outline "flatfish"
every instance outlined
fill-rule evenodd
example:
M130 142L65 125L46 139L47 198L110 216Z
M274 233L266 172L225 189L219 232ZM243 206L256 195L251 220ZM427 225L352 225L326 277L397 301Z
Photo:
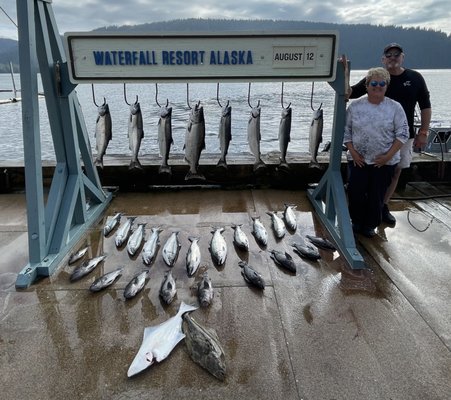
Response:
M176 315L170 318L166 321L158 325L145 328L142 342L138 351L127 372L128 377L135 375L147 368L155 362L160 362L166 358L180 341L184 339L185 335L182 331L182 318L183 314L196 310L198 307L186 304L182 302Z
M222 381L225 379L226 373L225 353L221 345L217 334L215 330L205 328L187 314L183 315L183 330L186 336L185 341L188 352L193 361L201 366L218 379Z

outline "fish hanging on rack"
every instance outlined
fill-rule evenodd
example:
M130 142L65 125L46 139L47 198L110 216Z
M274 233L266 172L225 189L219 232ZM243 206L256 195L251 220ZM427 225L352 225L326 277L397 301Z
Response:
M319 146L322 141L323 125L323 111L320 107L319 109L314 111L309 134L309 151L311 156L311 160L308 168L317 168L321 169L321 167L317 160Z
M188 124L186 129L184 151L185 149L185 159L188 163L190 168L184 180L197 179L206 180L202 174L198 172L199 162L201 153L205 148L205 128L204 111L199 101L191 110Z
M94 163L97 166L103 169L103 158L106 152L109 143L112 137L112 120L111 115L109 109L108 103L104 99L104 103L98 107L98 114L96 122L95 132L96 144L96 148L97 154Z
M221 117L219 128L219 136L218 134L220 145L221 155L220 159L217 164L217 166L227 168L226 157L228 150L231 139L232 141L231 126L231 116L232 108L227 101L227 104L222 108Z
M138 155L142 140L144 136L142 112L141 111L140 104L137 99L133 104L130 105L130 115L128 125L128 129L129 147L132 153L132 158L128 169L143 169L138 159Z
M260 123L261 107L257 106L252 108L252 109L248 123L247 133L248 137L248 141L251 152L255 156L254 171L255 171L266 166L261 159L260 146L261 136L260 127Z
M287 108L283 108L281 115L281 118L279 126L279 132L278 136L279 142L279 147L281 155L280 158L280 167L288 169L289 167L286 161L287 148L291 138L290 136L291 132L292 112L292 108L288 106Z
M164 173L171 174L171 168L168 164L168 160L171 146L173 144L172 129L172 107L165 106L160 108L160 115L158 123L158 136L160 155L162 158L162 162L159 171L160 174Z

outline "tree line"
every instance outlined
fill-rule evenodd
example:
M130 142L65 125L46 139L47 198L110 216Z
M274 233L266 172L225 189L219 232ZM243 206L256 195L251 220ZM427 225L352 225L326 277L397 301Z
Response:
M150 32L160 32L171 31L188 32L231 31L235 32L246 31L265 31L263 32L333 30L339 32L339 54L345 54L350 61L353 69L367 69L381 64L382 51L386 44L393 42L399 43L403 46L406 56L405 67L420 69L451 69L451 35L438 31L421 28L406 28L395 26L390 26L363 24L337 24L302 21L262 20L216 19L190 18L136 25L116 26L109 26L96 29L92 32L128 33L143 34ZM15 71L18 72L18 46L17 41L6 39L0 39L0 72L10 72L9 61L13 63Z

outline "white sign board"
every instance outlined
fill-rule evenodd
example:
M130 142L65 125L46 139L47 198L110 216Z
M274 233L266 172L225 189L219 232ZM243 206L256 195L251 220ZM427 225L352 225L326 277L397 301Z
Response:
M216 82L228 80L233 81L334 81L338 46L338 32L315 31L309 32L256 33L249 32L231 33L164 33L139 35L76 33L65 33L65 41L71 81L75 83L108 82L170 82L177 81L188 82L199 81Z

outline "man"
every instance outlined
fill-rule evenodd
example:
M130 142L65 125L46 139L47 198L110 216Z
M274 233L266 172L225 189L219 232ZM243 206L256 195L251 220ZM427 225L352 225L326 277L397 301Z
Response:
M400 151L401 159L395 169L391 183L387 190L382 211L382 220L391 225L396 225L396 218L391 214L388 207L388 203L397 186L402 169L410 167L412 156L412 147L422 149L427 142L430 122L432 113L429 92L423 77L419 72L402 67L405 57L402 47L396 43L390 43L384 49L382 59L382 63L389 73L391 78L390 83L387 89L386 96L400 103L406 114L409 127L410 138L403 146ZM365 78L352 86L349 98L357 98L366 95ZM415 107L418 102L420 113L421 124L415 136L414 122Z

